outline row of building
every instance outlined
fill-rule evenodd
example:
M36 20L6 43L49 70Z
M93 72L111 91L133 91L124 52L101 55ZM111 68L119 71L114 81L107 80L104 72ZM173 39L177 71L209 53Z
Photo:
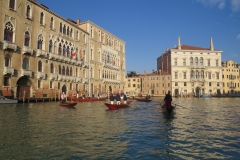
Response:
M155 96L164 96L170 90L173 96L190 97L194 97L207 96L209 95L214 96L218 96L235 95L240 94L240 87L239 70L240 68L238 64L231 60L222 63L222 51L214 49L212 38L210 38L210 48L205 48L186 45L181 45L180 38L179 36L178 40L178 44L175 48L168 49L157 58L157 71L153 71L150 73L144 72L144 74L129 73L126 77L126 83L125 87L127 92L130 96L137 96L140 94L149 94Z
M0 2L1 11L0 22L2 25L0 32L0 65L0 88L1 94L6 96L11 95L20 99L23 97L46 97L55 98L60 96L61 92L66 92L68 96L77 92L80 94L90 95L95 94L106 94L110 91L119 90L124 90L125 83L126 63L125 42L116 36L91 21L81 22L80 19L74 21L70 19L66 19L51 11L47 6L40 4L35 0L5 0Z

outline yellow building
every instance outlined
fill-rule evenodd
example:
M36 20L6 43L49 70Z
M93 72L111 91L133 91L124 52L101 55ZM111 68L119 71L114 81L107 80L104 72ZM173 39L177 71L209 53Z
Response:
M228 60L230 61L222 62L222 71L223 89L223 94L228 95L240 94L239 77L239 65L233 61L232 60Z
M131 97L135 97L138 96L139 93L141 93L141 79L139 74L133 74L135 75L128 74L126 77L125 90L126 94Z
M100 27L91 30L91 25L85 27L85 23L81 23L80 20L74 21L70 19L65 19L50 10L45 6L36 2L36 0L5 0L0 2L1 11L0 22L3 27L0 32L0 64L1 62L0 71L0 89L3 95L12 95L20 99L23 97L44 97L55 98L60 96L61 92L66 92L69 97L74 93L91 95L92 94L105 93L110 84L117 84L118 88L123 88L125 76L123 73L125 70L125 42L112 35L108 32L101 28L104 33L101 37L101 43L95 40L99 38ZM109 51L108 53L116 56L114 60L119 60L114 64L109 62L110 67L105 67L107 60L113 60L113 58L105 58L109 55L104 53L104 49ZM111 35L111 44L109 48L108 35ZM105 85L101 85L105 80L109 82ZM93 38L93 31L96 38Z

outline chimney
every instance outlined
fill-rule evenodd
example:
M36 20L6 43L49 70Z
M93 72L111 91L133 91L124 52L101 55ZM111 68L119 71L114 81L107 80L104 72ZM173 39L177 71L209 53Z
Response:
M77 25L80 25L80 19L77 19Z

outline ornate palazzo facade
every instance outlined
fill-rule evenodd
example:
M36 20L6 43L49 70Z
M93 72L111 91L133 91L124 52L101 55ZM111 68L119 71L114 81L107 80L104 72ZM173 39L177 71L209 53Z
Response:
M157 58L157 69L162 70L171 74L171 79L172 93L174 96L194 94L195 96L199 96L207 94L216 94L223 93L222 73L221 58L222 51L218 50L215 50L213 45L212 38L210 40L210 48L203 48L185 45L181 45L179 37L178 40L178 46L174 48L168 50L163 54Z
M69 19L65 19L54 13L45 6L36 2L35 0L5 0L0 2L1 11L0 21L2 25L0 36L0 89L4 95L12 95L17 98L28 97L50 97L54 98L59 97L61 92L65 91L68 96L77 92L89 95L101 93L105 93L110 85L116 86L119 89L123 89L125 77L125 42L124 42L103 29L99 27L89 21L85 23L80 23L80 19L76 22ZM112 41L109 42L109 36Z

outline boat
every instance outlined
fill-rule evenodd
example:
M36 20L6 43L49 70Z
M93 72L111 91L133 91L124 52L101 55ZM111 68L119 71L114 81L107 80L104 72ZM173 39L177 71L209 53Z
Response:
M141 98L135 98L135 100L145 102L151 102L152 100L151 99Z
M171 113L175 108L172 104L170 108L167 108L165 104L164 105L163 103L162 108L165 108L168 113Z
M199 97L203 98L210 98L212 96L209 94L204 94Z
M105 103L105 104L109 109L113 110L121 108L129 107L129 106L131 102L132 101L128 101L126 104L122 103L118 105L116 104Z
M62 106L69 107L73 107L78 103L76 102L66 102L64 103L60 102L61 107Z
M18 100L16 99L10 99L3 96L0 96L0 104L9 104L13 103L11 104L18 103Z
M81 98L72 97L71 99L72 101L85 102L101 101L103 101L107 99L109 98L107 97L98 97L100 98L96 97L87 97L83 98L79 97Z

